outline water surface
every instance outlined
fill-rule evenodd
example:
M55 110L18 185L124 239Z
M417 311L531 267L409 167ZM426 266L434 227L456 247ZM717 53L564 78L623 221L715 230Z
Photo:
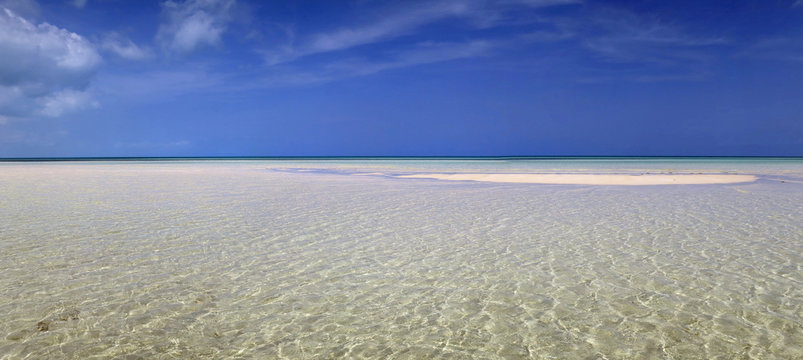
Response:
M218 358L559 358L790 359L803 357L803 161L792 159L672 159L444 160L398 159L316 160L0 163L0 350L0 358ZM351 175L360 172L404 173L431 172L538 172L571 173L700 172L757 175L757 182L744 184L629 187L484 183Z

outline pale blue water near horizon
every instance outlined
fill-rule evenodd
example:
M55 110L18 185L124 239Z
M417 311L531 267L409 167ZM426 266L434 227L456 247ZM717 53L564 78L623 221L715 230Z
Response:
M682 158L570 159L294 159L32 162L0 162L0 342L0 358L463 358L610 359L629 358L706 359L721 358L790 359L803 357L803 257L803 159ZM396 178L392 175L431 172L619 174L664 173L756 175L757 181L737 184L626 186L514 184Z

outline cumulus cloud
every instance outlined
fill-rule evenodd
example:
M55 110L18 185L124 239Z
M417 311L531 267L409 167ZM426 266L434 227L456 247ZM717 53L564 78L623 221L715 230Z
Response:
M77 8L81 9L85 7L87 3L87 0L73 0L72 3L73 6Z
M205 46L218 46L221 42L221 36L226 30L231 20L231 12L236 0L187 0L183 2L168 0L162 4L165 21L161 24L157 33L157 39L166 50L176 53L188 53Z
M0 8L0 55L0 96L0 116L7 118L25 118L33 116L58 116L68 111L96 105L86 91L90 80L101 60L94 46L84 38L79 35L46 23L35 25L6 8Z
M152 52L148 49L137 45L132 41L116 33L111 33L105 37L101 45L102 48L120 57L129 60L142 60L150 58L152 56Z

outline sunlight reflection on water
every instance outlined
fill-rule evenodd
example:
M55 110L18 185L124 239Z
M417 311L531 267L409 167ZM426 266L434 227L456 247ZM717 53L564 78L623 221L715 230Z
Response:
M632 187L474 183L342 175L342 171L394 171L544 169L573 170L570 166L488 163L392 163L243 161L219 162L0 165L0 325L0 358L116 358L125 354L150 358L329 358L333 357L406 358L733 358L789 359L803 357L803 272L803 170L801 163L761 164L673 164L673 168L717 172L734 170L759 176L758 182L745 184ZM583 166L589 173L631 169L633 164L605 163ZM311 173L269 170L279 168L330 169ZM666 164L642 167L663 170Z

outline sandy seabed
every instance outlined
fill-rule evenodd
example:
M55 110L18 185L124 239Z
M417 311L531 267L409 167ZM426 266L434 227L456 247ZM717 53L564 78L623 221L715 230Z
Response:
M802 162L595 163L378 161L367 162L196 161L191 162L0 164L0 349L0 358L120 359L227 358L559 359L797 359L803 357L803 168ZM599 175L631 176L660 170L727 177L740 183L639 186L562 185L406 178L402 175L465 174L460 180L476 180L476 173L504 179L510 174L574 172L571 178L599 181Z

